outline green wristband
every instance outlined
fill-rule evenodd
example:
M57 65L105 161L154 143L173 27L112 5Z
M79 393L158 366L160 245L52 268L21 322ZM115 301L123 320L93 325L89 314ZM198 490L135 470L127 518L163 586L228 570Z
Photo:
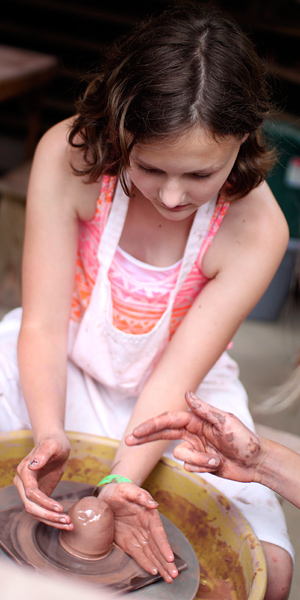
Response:
M110 474L102 479L96 487L102 486L109 483L119 483L128 482L132 483L132 481L128 478L120 475Z
M107 484L112 483L120 483L127 482L134 483L128 478L124 477L120 475L110 474L102 479L97 485L94 489L92 495L98 497L99 493L100 495L101 488Z

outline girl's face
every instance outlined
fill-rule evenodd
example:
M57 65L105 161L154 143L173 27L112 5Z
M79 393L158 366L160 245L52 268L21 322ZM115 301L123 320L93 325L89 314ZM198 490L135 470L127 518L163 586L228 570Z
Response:
M211 133L200 127L197 127L173 141L168 142L164 140L145 144L137 144L133 147L130 157L130 166L127 172L133 184L143 197L149 200L153 205L165 218L178 221L186 218L192 214L202 205L208 202L219 192L226 181L233 167L243 140L230 136L216 140Z

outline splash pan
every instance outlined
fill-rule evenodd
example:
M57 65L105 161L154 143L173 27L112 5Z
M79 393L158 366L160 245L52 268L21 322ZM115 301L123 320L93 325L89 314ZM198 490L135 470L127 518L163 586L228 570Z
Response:
M160 514L170 520L180 531L190 543L197 557L201 573L200 584L195 597L199 600L264 600L267 578L266 565L262 547L249 524L237 507L215 488L196 474L188 473L175 461L163 457L143 485L158 502ZM109 474L118 445L117 441L93 435L72 432L68 434L71 444L71 452L64 478L63 485L69 481L87 483L95 487L99 480ZM30 430L0 434L0 486L8 486L12 484L17 466L25 455L31 451L33 442ZM159 582L131 593L136 600L153 590L155 600L167 597L173 599L174 584L170 585L166 584L168 596L162 596L157 586L164 586L164 582ZM179 574L178 581L189 575L189 569ZM184 586L178 597L187 598ZM0 506L3 510L12 507L12 503ZM177 554L185 559L180 547Z
M169 588L159 575L154 576L149 574L137 565L135 561L116 545L110 554L101 560L90 561L72 556L59 544L59 530L38 522L24 510L23 505L0 511L0 545L6 554L18 563L33 567L38 571L47 574L54 574L61 573L72 578L77 577L102 588L107 586L118 592L127 593L142 588L159 581L161 587ZM199 567L196 555L188 541L175 525L161 514L162 521L169 540L173 549L179 549L183 559L175 551L175 562L180 574L172 586L175 598L180 598L183 589L187 599L195 597L200 581ZM93 491L92 486L74 482L65 482L58 485L54 497L61 502L66 512L76 502L85 496L91 495ZM12 504L20 499L13 485L0 490L0 507L8 503ZM182 577L181 573L188 569L188 576ZM165 598L163 591L159 598Z

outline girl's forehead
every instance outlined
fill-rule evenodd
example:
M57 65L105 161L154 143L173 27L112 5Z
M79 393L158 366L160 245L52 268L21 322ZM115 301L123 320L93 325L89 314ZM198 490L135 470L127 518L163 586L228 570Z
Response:
M169 150L174 152L188 149L193 150L199 150L210 147L219 148L224 148L233 145L238 144L239 140L233 136L217 136L207 129L200 126L195 127L177 135L167 136L159 138L154 138L141 142L137 142L133 148L133 151L138 152L157 152Z
M136 144L132 150L132 159L137 158L146 160L150 160L160 157L165 160L173 158L183 157L193 159L191 158L207 157L209 160L214 157L218 161L219 159L223 160L240 146L241 141L233 136L228 136L216 138L211 132L201 127L198 127L188 131L181 135L163 138L158 140L150 140L146 142Z

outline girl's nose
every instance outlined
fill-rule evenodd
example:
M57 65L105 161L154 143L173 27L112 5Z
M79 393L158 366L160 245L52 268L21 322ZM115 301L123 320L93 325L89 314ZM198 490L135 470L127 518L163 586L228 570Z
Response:
M169 208L173 208L183 203L184 205L185 193L181 186L179 181L174 179L168 179L161 183L159 190L159 199L165 206Z

